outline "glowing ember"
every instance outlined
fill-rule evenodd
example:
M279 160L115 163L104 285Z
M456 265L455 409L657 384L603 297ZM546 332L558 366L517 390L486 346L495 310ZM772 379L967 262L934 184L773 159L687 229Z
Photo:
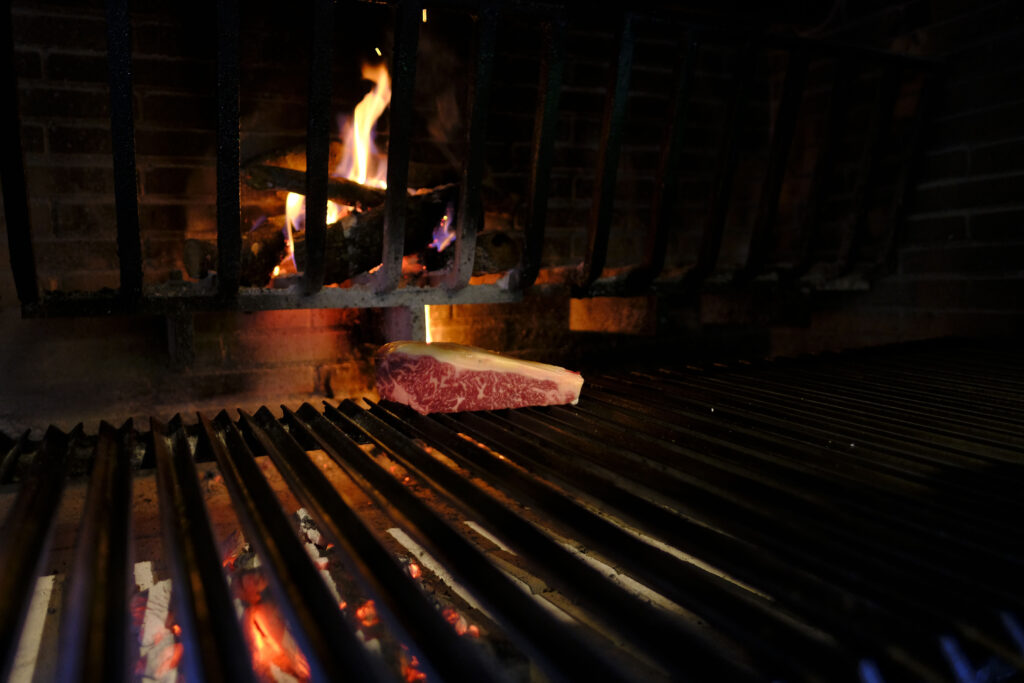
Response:
M402 655L401 668L403 680L409 683L416 683L427 680L427 674L419 669L420 663L418 659L415 655L410 655L403 650Z
M375 605L373 600L369 600L356 610L356 616L364 627L369 628L379 623L379 619L375 609Z
M442 615L448 623L452 625L458 635L464 635L469 629L469 625L465 618L456 610L450 607L446 607L442 612Z
M422 574L421 569L418 564L410 563L408 566L408 572L410 576L414 579L418 579Z
M272 272L272 277L276 277L280 274L281 270L281 269L280 265L276 265L278 266L275 266Z
M307 660L299 650L296 644L286 632L284 622L279 612L270 603L261 603L247 608L243 617L243 623L252 650L254 667L261 672L270 672L273 667L302 681L308 681L310 677L310 670Z

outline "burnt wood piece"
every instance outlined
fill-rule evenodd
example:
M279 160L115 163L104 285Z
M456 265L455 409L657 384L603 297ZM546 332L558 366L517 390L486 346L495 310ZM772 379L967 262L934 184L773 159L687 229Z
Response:
M336 223L327 230L325 253L325 283L340 283L355 275L366 272L380 264L383 246L386 207L382 205L368 211L352 213ZM409 196L404 221L404 245L403 254L416 253L431 241L433 229L440 221L450 202L455 200L456 186L446 186L425 193ZM305 233L299 233L295 238L295 257L298 270L304 270L307 262L308 246Z
M242 175L246 183L251 188L259 190L284 190L304 195L306 191L306 173L302 171L270 165L255 164L247 167ZM365 207L375 207L383 204L386 194L384 190L367 186L347 179L329 178L327 182L327 198L332 201L349 206L361 205Z
M240 285L245 286L263 286L267 284L274 268L285 258L287 251L282 218L272 218L260 227L241 234L240 273ZM186 241L184 248L183 262L189 276L198 279L205 278L211 270L218 270L218 243L214 241L191 239Z

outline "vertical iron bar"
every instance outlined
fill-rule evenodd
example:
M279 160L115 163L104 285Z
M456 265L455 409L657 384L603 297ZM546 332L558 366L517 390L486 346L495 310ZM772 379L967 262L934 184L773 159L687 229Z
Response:
M547 216L550 178L565 57L564 40L566 19L563 13L556 13L543 26L543 46L538 87L538 96L533 137L527 217L523 255L517 268L511 271L510 284L513 289L524 289L532 285L539 273Z
M611 78L602 127L602 143L597 169L597 178L589 222L588 248L576 279L575 293L584 295L601 275L606 261L619 161L634 49L634 37L633 14L626 12L621 23L617 39L617 54L614 71Z
M157 471L157 483L163 540L171 566L173 583L172 595L176 619L181 628L183 647L183 670L188 680L228 683L254 681L250 657L238 623L200 490L198 478L184 430L180 426L168 437L164 426L151 418L151 431Z
M892 270L895 266L897 255L897 247L901 239L908 206L914 190L914 180L920 164L926 137L925 130L929 124L935 107L939 88L939 76L933 72L923 73L920 95L913 117L911 137L896 185L892 209L890 213L889 224L881 250L876 261L876 267L879 271Z
M469 89L469 107L468 156L464 168L457 222L454 263L446 277L447 289L457 290L466 286L472 274L475 254L476 235L482 224L483 210L481 191L481 182L485 164L486 123L489 110L492 74L495 55L495 44L499 9L493 0L486 0L480 8L475 27L475 46L473 60L475 64Z
M838 59L835 68L827 118L820 148L815 163L807 204L800 221L798 254L793 269L787 274L790 279L799 278L813 266L815 248L821 233L820 226L823 209L835 163L838 146L849 114L850 94L853 78L853 59L843 57Z
M99 683L127 680L129 671L129 598L131 582L130 534L132 473L129 456L131 427L130 422L120 434L111 425L102 422L100 431L68 589L65 596L60 632L57 680L66 683L78 681Z
M137 176L135 150L132 92L131 39L131 22L127 0L107 0L107 26L112 138L117 228L117 239L120 268L120 294L131 308L142 296L142 258L139 221Z
M238 0L217 0L218 45L217 50L217 235L218 256L217 271L218 292L222 298L231 299L237 295L241 274L241 245L239 179L239 11Z
M890 132L896 101L900 88L901 66L895 62L884 65L875 100L875 108L866 137L859 166L859 172L854 191L853 206L842 228L841 242L835 265L835 274L839 275L849 272L858 257L858 252L864 241L873 194L877 185L881 161L887 149L886 143Z
M658 275L664 266L668 235L672 225L671 216L675 200L685 124L685 117L690 96L694 67L699 46L697 36L693 30L688 30L684 39L685 48L680 55L682 62L676 64L675 85L669 118L664 138L652 203L651 217L646 240L644 261L634 274L630 276L627 285L631 291L645 290Z
M295 534L276 497L240 433L223 411L216 419L217 425L201 414L200 419L207 444L211 448L242 525L246 538L256 549L279 606L310 665L313 680L333 681L352 680L369 682L383 680L380 668L346 622L338 605Z
M729 210L736 169L739 157L739 132L745 118L743 110L746 105L756 65L759 42L753 41L740 53L736 83L726 122L721 165L718 172L707 221L699 244L696 262L686 274L684 286L689 289L696 289L705 278L712 273L717 263Z
M51 426L46 433L27 480L22 485L13 507L0 529L0 680L7 680L20 638L20 632L33 594L37 571L45 553L51 528L65 483L69 446L69 436ZM71 438L79 438L82 430L79 424Z
M395 42L391 67L392 89L388 143L387 193L384 210L384 231L381 269L378 273L374 288L379 293L390 292L397 288L401 272L401 264L405 246L405 232L410 143L417 52L421 17L421 2L417 0L399 0L396 4Z
M746 263L736 276L741 279L748 279L756 276L766 260L778 211L779 196L782 188L806 80L809 57L804 49L797 47L790 52L781 100L776 111L774 131L770 147L766 173L749 242Z
M313 5L311 33L312 37L309 85L308 122L306 148L306 178L305 225L306 265L303 277L303 291L308 295L319 291L323 285L325 276L326 227L327 213L327 185L329 168L329 141L331 114L331 69L334 23L334 0L314 0Z
M39 297L35 260L30 231L30 217L18 105L17 78L14 55L14 46L11 11L12 7L9 1L0 12L0 39L5 42L0 48L0 86L7 94L4 98L7 103L0 107L0 134L2 138L0 154L0 176L2 180L3 198L10 261L18 297L23 305L37 302Z

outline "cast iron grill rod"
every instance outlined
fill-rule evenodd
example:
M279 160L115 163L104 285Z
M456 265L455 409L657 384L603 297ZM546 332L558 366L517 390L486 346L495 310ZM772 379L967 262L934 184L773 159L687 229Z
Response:
M216 424L200 414L203 433L214 455L242 525L246 538L256 549L265 569L265 574L278 600L278 606L286 616L293 633L309 663L314 680L337 681L349 679L363 681L384 681L387 677L356 636L293 530L268 482L262 474L241 433L223 411L215 419Z
M387 191L384 209L384 229L381 270L377 273L374 288L378 293L391 292L398 287L404 250L408 179L414 97L415 76L421 6L420 0L399 0L395 4L395 27L394 50L391 67L392 91L390 106L387 182Z
M826 372L805 372L795 368L787 368L780 372L767 368L757 373L756 380L768 388L772 385L799 387L801 392L823 405L845 405L873 416L883 409L886 416L907 417L918 422L926 421L938 425L954 426L960 432L981 437L997 434L999 438L1014 445L1024 445L1020 432L1024 424L1024 417L1004 401L999 401L1001 410L996 411L991 403L983 404L975 400L958 398L959 392L949 392L950 382L929 391L919 391L890 380L887 373L882 374ZM687 382L690 375L662 372L666 376L678 382Z
M852 668L855 657L843 649L807 636L806 632L793 628L790 618L778 619L782 612L758 596L704 571L636 538L616 525L590 512L511 464L495 458L479 447L459 437L458 433L464 429L492 444L499 444L504 456L514 455L521 462L521 454L507 445L513 435L473 414L461 415L459 422L442 414L429 420L409 410L392 409L377 405L370 411L398 430L409 429L428 439L432 445L492 485L504 490L514 499L526 502L571 530L565 536L580 540L609 559L610 563L672 601L700 615L764 661L783 659L765 665L762 670L769 670L773 667L790 668L793 662L780 654L785 649L803 652L806 659L819 658L815 665L822 671L828 671L841 662ZM821 624L805 618L805 622L822 631Z
M848 515L835 519L839 513L831 509L831 502L818 499L817 507L799 495L784 494L771 482L741 468L720 466L715 461L690 450L675 446L670 440L680 438L670 433L653 436L638 435L639 428L652 430L652 425L639 425L637 418L621 411L600 410L592 413L594 419L602 422L602 438L609 438L612 428L626 430L636 442L646 444L644 454L664 466L668 484L680 486L677 480L688 481L690 472L701 477L696 480L698 488L678 497L678 502L685 509L688 501L702 500L714 510L718 508L713 497L708 501L701 488L728 502L720 514L730 514L731 506L738 505L754 513L751 524L761 518L769 523L761 533L769 536L779 533L771 525L787 524L788 533L807 538L798 542L812 547L833 548L843 558L836 568L853 567L866 564L882 571L898 571L897 567L907 566L926 575L938 574L955 579L963 578L949 572L944 566L922 561L918 556L903 550L901 536L889 533L887 529L872 529L872 535L850 532L863 526L858 515ZM980 592L990 596L989 601L995 603L1017 600L984 584L975 587ZM881 536L891 536L893 545L881 543Z
M78 425L69 436L54 427L48 428L26 481L22 483L13 507L0 527L0 680L6 680L13 663L26 613L32 598L38 569L43 560L52 525L65 484L65 477L69 456L69 445L82 437L82 425Z
M755 376L740 378L721 376L698 377L688 381L712 391L729 392L755 399L776 401L791 408L795 415L806 413L808 417L815 415L827 418L833 426L846 425L865 434L891 438L906 442L917 442L925 446L943 447L951 453L970 458L978 463L1014 463L1019 451L1010 444L984 436L961 438L956 431L947 429L948 423L941 422L928 424L931 420L926 417L911 421L899 416L891 417L889 412L874 411L869 400L866 405L859 406L843 398L837 385L836 392L822 391L805 384L803 378L796 372L791 379L784 373L766 373L765 377ZM811 401L801 401L791 395L794 390L806 394Z
M937 624L991 650L1002 653L1006 660L1020 662L1019 656L1006 650L997 640L958 621L950 621L950 614L967 614L973 619L993 616L992 612L978 607L977 601L1010 604L998 596L992 599L981 597L989 591L974 584L971 578L952 585L947 578L936 579L934 574L942 572L926 561L917 568L903 568L891 559L880 557L877 549L860 549L857 534L840 540L843 527L835 527L816 532L808 527L815 514L813 510L802 516L793 517L785 508L773 510L734 495L743 488L737 483L724 482L717 493L707 474L695 469L699 475L698 487L680 490L678 509L716 529L761 546L756 552L759 557L776 555L783 566L790 562L871 602L880 601L882 608L911 618L917 625L901 634L904 641L909 634L938 632ZM947 594L951 585L972 586L978 594L959 600ZM608 422L603 420L595 438L595 448L614 438L614 432L607 431ZM587 426L573 415L564 418L575 430ZM944 595L945 610L935 608L935 595ZM637 432L635 427L625 434L625 440L636 442ZM894 622L886 617L878 630L895 627ZM749 579L754 586L763 586L763 580L755 574ZM632 475L632 468L621 466L614 471ZM925 644L934 657L935 638ZM651 454L654 444L649 443L643 447L644 454ZM878 610L868 610L866 616L873 619ZM743 576L742 566L734 575Z
M429 662L445 680L499 681L504 679L481 655L478 649L458 636L384 548L351 507L310 459L303 448L282 426L265 407L253 417L239 410L245 430L255 437L271 458L278 470L317 522L345 552L347 560L359 569L358 578L370 588L379 606L383 606L422 649Z
M128 0L107 0L107 29L112 138L118 255L120 270L120 296L131 310L142 296L142 257L139 221L132 93L131 28Z
M455 531L426 505L365 454L351 437L309 405L305 403L296 414L284 409L291 427L310 439L363 486L378 491L397 509L417 535L420 542L470 589L477 600L504 625L525 649L535 654L546 674L556 680L565 681L613 677L630 680L599 648L557 620L533 600L525 599L523 593L471 543Z
M100 426L86 501L81 522L61 620L57 680L66 683L76 681L101 683L129 680L129 596L134 584L131 572L130 535L132 473L129 453L134 432L130 422L118 431L104 421Z
M627 11L620 22L616 39L616 51L602 124L601 143L596 171L596 182L589 221L588 244L584 259L577 276L575 292L586 293L601 275L606 262L608 242L611 230L612 213L626 112L634 49L634 16Z
M755 375L729 378L724 375L707 377L667 374L668 379L689 388L689 393L724 403L744 401L762 411L781 412L785 408L785 414L821 423L823 431L831 433L834 439L843 435L836 430L842 426L860 438L887 439L904 447L914 441L939 451L936 459L967 465L1013 463L1013 447L1018 446L1015 428L990 417L998 412L979 406L986 416L965 425L922 401L918 403L887 398L886 385L873 387L868 383L854 385L843 378L815 373L804 375L797 371L776 373L769 371ZM988 442L988 447L978 448L975 439L983 443ZM971 438L959 438L964 433ZM941 395L932 393L937 400Z
M326 266L325 255L326 246L327 194L331 115L331 69L334 22L334 0L313 0L311 21L311 47L306 148L305 242L306 246L306 263L302 283L303 292L308 295L318 292L323 287ZM405 194L404 184L400 191Z
M18 297L22 305L34 303L39 299L37 272L31 234L30 215L21 131L12 21L13 3L8 2L0 11L0 39L3 43L0 47L0 87L4 93L0 107L0 143L4 152L0 157L0 171L10 264Z
M1010 483L981 476L971 478L971 465L977 466L987 461L945 451L930 442L908 454L908 440L879 438L865 433L859 412L850 407L845 414L841 406L822 403L812 394L800 399L791 398L794 390L803 397L806 390L798 384L790 390L759 391L751 386L759 384L751 377L743 377L736 383L708 384L701 379L690 380L659 377L649 384L651 389L668 385L682 389L671 399L674 405L701 416L714 413L715 421L740 424L755 431L769 429L774 434L800 442L800 448L827 447L828 459L838 467L851 471L864 468L864 462L873 464L865 476L875 479L880 467L885 477L892 476L930 486L939 481L949 487L949 492L969 500L990 504L994 502L1017 507L1015 489ZM631 384L643 386L647 376L640 375L635 378L617 380L616 387ZM962 472L967 476L952 481L948 477ZM973 479L983 484L980 489L971 485ZM871 422L874 416L869 413L862 419ZM971 516L971 510L962 510L960 514Z
M537 420L518 411L509 411L503 415L491 414L485 417L469 414L461 416L461 425L478 438L499 448L506 457L512 457L521 465L528 463L531 470L543 473L543 477L600 502L602 509L612 509L621 518L640 522L637 528L716 567L779 600L803 620L830 634L841 635L840 642L857 644L862 654L883 655L891 646L903 618L897 614L883 611L870 601L825 581L736 537L727 536L672 513L644 499L617 488L606 478L576 465L582 452L589 462L601 444L573 438L572 432L556 432ZM927 670L927 665L917 661L917 670ZM757 538L752 533L742 539ZM836 614L847 613L837 621Z
M476 238L482 222L484 213L481 193L483 172L485 168L486 134L486 124L489 110L492 75L495 58L495 47L499 10L495 0L484 0L481 4L475 24L472 74L467 98L469 103L469 127L467 137L468 156L464 166L457 220L454 259L445 283L448 289L461 289L467 285L473 272Z
M879 482L863 476L858 479L834 473L827 468L808 464L813 456L828 453L827 448L808 449L806 457L794 458L792 454L797 444L786 444L755 431L746 430L755 442L746 443L738 437L740 430L715 424L709 419L667 408L655 409L646 401L639 402L634 398L622 398L592 391L590 397L637 413L643 410L643 420L648 423L657 420L678 436L688 439L692 447L702 449L709 457L714 456L721 467L771 486L775 495L781 494L803 505L825 506L818 516L855 519L862 525L870 524L878 538L899 537L904 548L908 549L934 541L942 541L935 549L950 566L969 566L982 558L1008 575L1021 571L1022 559L1009 552L1012 544L998 534L989 534L952 516L953 509L940 503L929 506L947 513L938 520L920 509L925 500L918 498L916 507L914 497L896 491L879 489ZM864 500L865 486L871 499Z
M692 384L686 384L688 395L693 396L684 402L698 410L714 408L715 414L724 421L740 420L748 424L809 443L826 444L835 443L843 452L843 457L854 463L867 463L884 471L928 485L941 483L949 493L990 506L995 503L1005 508L1022 508L1016 497L1021 485L1020 478L1010 476L994 479L977 470L978 460L932 447L913 446L905 441L868 436L857 428L857 424L846 426L822 416L815 409L815 401L805 400L794 406L782 397L751 397L727 390L703 390ZM1006 526L1007 520L996 520L1000 526ZM843 448L853 442L857 448Z
M172 595L176 619L182 630L184 672L188 680L209 683L227 683L255 681L250 656L239 626L199 487L198 478L184 429L177 427L168 436L166 426L151 418L151 425L163 539L172 570Z
M798 496L780 499L774 483L755 484L760 478L756 472L746 473L740 470L737 477L727 478L722 484L726 496L742 495L733 501L745 507L762 507L764 500L775 500L764 514L768 522L762 532L766 540L781 531L799 536L810 535L801 542L819 550L819 554L842 556L838 563L846 577L855 581L871 594L879 594L900 601L913 595L918 608L938 622L949 622L950 614L967 614L972 618L981 613L992 613L984 605L997 607L1020 606L1020 598L1012 584L1019 572L987 573L981 581L977 576L979 563L962 560L956 570L949 567L949 553L942 540L929 546L905 535L892 535L883 522L870 529L863 529L859 515L838 515L827 505L812 505ZM1002 645L978 631L966 628L962 622L952 621L948 626L970 640L979 641L989 650L1002 651ZM972 587L976 594L960 603L959 594L947 594L951 586ZM935 595L944 595L945 611L936 612L933 607ZM700 477L705 486L713 481L706 470ZM991 585L997 579L1007 589ZM908 552L908 545L918 546L919 550ZM1011 660L1017 655L1010 653L1004 657ZM650 429L633 424L632 429ZM888 519L890 526L898 520Z
M931 490L931 482L914 481L906 476L884 472L863 465L859 456L847 457L821 444L809 443L799 435L794 437L766 431L759 425L741 424L735 420L726 425L722 415L714 414L703 406L695 407L683 398L671 396L660 399L661 407L648 409L652 417L669 424L675 424L698 433L693 443L705 449L724 443L733 460L748 460L750 456L765 463L765 467L786 479L792 480L798 485L811 483L805 477L821 477L825 491L842 498L851 486L860 486L886 494L887 498L874 500L873 505L894 506L898 517L909 519L923 517L925 527L932 526L926 510L940 508L947 512L948 522L953 523L958 518L977 521L977 512L954 508L954 504L922 498ZM603 402L621 405L623 401L641 405L657 399L661 391L655 386L644 387L625 382L607 383L601 377L591 381L595 389L589 396ZM977 497L968 495L967 502L980 502ZM854 441L851 447L855 452L858 444Z
M479 519L520 554L531 559L547 584L574 596L579 604L602 621L607 628L635 646L671 673L678 666L681 651L696 670L707 672L728 670L731 661L712 651L688 626L653 609L649 605L613 584L609 584L600 572L583 563L566 550L456 473L431 457L402 434L350 401L343 401L338 409L327 407L326 416L337 423L349 423L355 426L392 457L396 459L472 518Z
M533 135L529 187L527 199L527 222L524 232L524 247L520 262L513 272L512 288L526 289L531 286L539 273L547 218L547 210L550 188L550 176L552 164L565 56L564 44L566 27L565 13L557 12L543 23L540 77Z
M217 247L218 251L217 278L218 293L222 298L231 299L237 295L241 276L240 186L239 89L239 13L238 0L218 0L217 5L217 156Z

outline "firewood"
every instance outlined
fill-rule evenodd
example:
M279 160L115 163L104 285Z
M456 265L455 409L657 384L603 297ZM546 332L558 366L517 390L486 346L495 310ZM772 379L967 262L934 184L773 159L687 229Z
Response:
M284 217L275 217L267 220L259 227L243 232L240 257L241 285L246 286L265 286L269 281L274 267L282 262L287 252L286 241L283 230ZM216 270L218 261L217 241L190 239L185 242L183 257L184 267L191 278L202 279L212 270Z
M249 187L259 190L281 190L302 194L306 194L306 172L269 165L252 164L245 168L242 173L243 179ZM343 205L371 207L382 205L385 199L385 190L371 187L350 180L338 178L328 178L328 199Z

